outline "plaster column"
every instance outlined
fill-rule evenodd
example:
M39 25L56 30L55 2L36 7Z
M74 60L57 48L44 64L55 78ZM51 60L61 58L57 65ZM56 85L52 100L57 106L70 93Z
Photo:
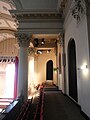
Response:
M66 70L65 66L66 68L66 56L65 51L64 47L65 49L64 44L64 38L63 34L61 40L62 52L62 59L61 57L62 61L62 91L65 95L66 91L66 73L65 68Z
M61 46L61 67L62 81L62 86L61 84L62 88L62 92L65 93L66 89L66 85L65 72L66 59L65 56L64 43L64 37L62 32L58 37L60 46Z
M57 70L57 85L59 89L60 80L59 82L59 49L60 51L59 41L57 41L57 46L56 50L57 48L56 52L57 50L56 57L56 63L57 65L56 64Z
M22 33L18 33L17 38L18 36L18 43L20 48L19 49L19 63L18 78L18 91L17 89L18 93L17 92L18 96L23 96L25 102L28 98L28 53L27 49L29 46L30 42L30 38L28 34Z

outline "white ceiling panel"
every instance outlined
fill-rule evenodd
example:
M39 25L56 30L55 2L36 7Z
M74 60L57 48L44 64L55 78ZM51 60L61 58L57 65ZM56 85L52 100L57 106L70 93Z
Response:
M57 9L57 6L58 0L17 0L20 1L19 4L20 2L24 10L25 9L32 9L36 10L41 9L46 9L44 10L48 9L53 10Z

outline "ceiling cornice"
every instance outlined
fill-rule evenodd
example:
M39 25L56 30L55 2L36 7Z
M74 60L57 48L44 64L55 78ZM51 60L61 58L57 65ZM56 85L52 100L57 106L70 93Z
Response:
M10 11L12 15L13 17L13 15L17 17L16 18L19 20L22 19L23 20L28 19L32 20L30 19L55 19L53 20L58 19L62 19L62 13L60 12L58 13L57 11L45 10L43 8L42 12L41 10L36 11L34 10L14 10L16 11L12 10Z
M27 13L23 14L25 13L21 14L17 14L16 16L18 20L21 19L55 19L53 20L58 19L62 19L62 14L58 13L53 13L49 12L51 13L47 12L49 13Z
M24 9L26 10L20 9L22 10L10 10L10 13L20 14L23 13L23 14L28 13L57 13L57 12L56 8L55 10L47 9L37 9L39 10L35 9L37 10L33 9L28 9L30 10L26 9L28 10Z

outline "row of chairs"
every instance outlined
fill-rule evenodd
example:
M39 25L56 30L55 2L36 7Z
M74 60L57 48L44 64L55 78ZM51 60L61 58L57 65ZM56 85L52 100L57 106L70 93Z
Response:
M23 104L21 108L20 113L16 120L25 120L26 117L28 113L30 107L31 107L33 97L31 100L27 100L26 103Z
M42 97L41 107L40 116L40 120L43 120L43 114L44 102L44 90L43 88Z
M43 120L43 112L44 98L44 89L41 85L39 95L35 101L35 98L32 98L30 101L29 99L26 103L25 102L21 108L20 113L16 120Z
M44 99L44 90L42 86L40 89L40 94L38 102L36 109L36 111L34 116L34 120L43 120L43 111Z

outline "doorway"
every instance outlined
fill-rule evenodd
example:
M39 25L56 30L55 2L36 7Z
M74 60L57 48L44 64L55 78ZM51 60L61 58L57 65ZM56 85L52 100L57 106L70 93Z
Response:
M76 48L74 39L72 39L69 41L68 48L68 69L69 83L69 95L77 102L78 101L77 92L77 77L76 64Z
M46 65L46 80L53 80L53 61L51 60L49 60Z

